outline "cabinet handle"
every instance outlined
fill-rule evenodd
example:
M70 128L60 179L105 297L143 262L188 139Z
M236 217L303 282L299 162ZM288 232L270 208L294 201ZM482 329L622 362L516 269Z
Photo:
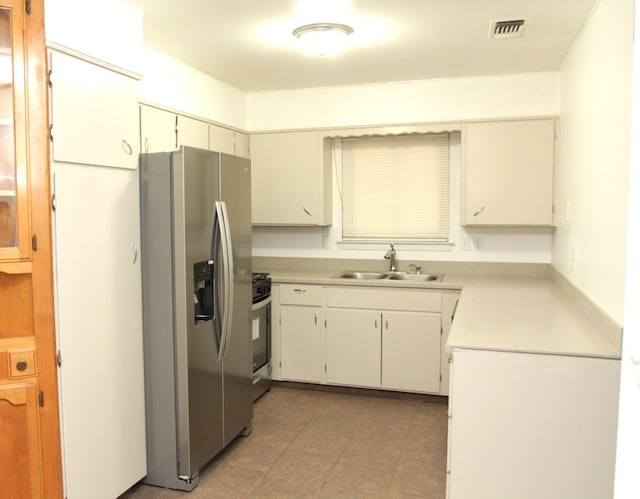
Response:
M481 214L484 210L485 209L484 205L483 205L474 212L473 216L476 217Z
M148 137L145 137L144 142L144 148L146 154L149 150L149 142Z
M130 144L124 139L123 138L121 142L124 152L128 155L132 155L133 151L133 150Z
M307 290L304 288L294 288L294 292L301 294L306 292Z
M377 318L378 319L377 315L375 316L374 317L374 326L377 330L378 326L378 322Z
M303 206L302 208L305 213L309 216L312 216L312 213Z
M138 252L137 247L135 243L131 243L131 247L133 254L133 259L132 263L135 264L137 260L138 254Z
M316 311L314 314L314 322L317 327L318 321L318 316Z
M388 317L385 317L385 329L388 330L389 328L389 322Z
M23 360L16 362L16 369L21 372L26 370L27 366L27 362Z

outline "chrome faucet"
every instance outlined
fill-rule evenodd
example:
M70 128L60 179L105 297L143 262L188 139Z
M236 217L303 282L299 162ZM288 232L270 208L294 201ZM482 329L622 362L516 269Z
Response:
M416 274L421 274L421 265L411 264L409 265L410 271L412 271Z
M396 254L393 243L390 243L390 250L387 251L384 256L385 259L389 260L390 265L389 270L391 272L395 272L396 270Z

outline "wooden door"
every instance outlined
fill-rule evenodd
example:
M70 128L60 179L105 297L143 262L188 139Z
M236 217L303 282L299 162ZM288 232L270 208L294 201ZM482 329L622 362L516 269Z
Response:
M44 497L42 479L38 395L37 383L33 381L15 383L9 382L0 383L0 429L2 436L2 444L0 448L0 463L2 463L2 496L8 498L37 498Z
M51 252L51 202L49 184L49 150L47 62L44 40L44 0L30 0L28 9L25 0L0 0L0 60L3 68L0 72L0 234L0 338L0 496L13 498L62 497L62 491L53 304L53 272ZM23 352L28 352L27 361L21 358Z

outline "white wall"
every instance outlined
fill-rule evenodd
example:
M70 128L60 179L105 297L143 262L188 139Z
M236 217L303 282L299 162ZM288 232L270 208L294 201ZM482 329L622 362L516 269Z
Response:
M140 84L140 100L156 104L242 130L247 130L247 94L200 71L162 53L145 47L143 53L142 72L144 77Z
M56 44L129 71L139 73L143 42L142 12L126 4L120 0L100 0L100 2L83 0L45 0L45 36L48 45Z
M640 130L640 48L636 43L634 50L632 128L631 157L630 166L628 224L627 235L627 257L625 291L624 329L621 368L620 399L616 464L615 499L634 499L640 497L640 475L637 470L640 459L640 366L640 308L638 302L640 295L640 214ZM635 10L635 31L640 33L640 10Z
M347 126L403 124L558 115L560 110L559 73L550 72L526 74L447 79L410 82L251 93L248 98L248 127L253 131L311 128L330 128ZM397 245L399 260L488 261L550 263L553 229L527 229L523 228L493 229L481 228L465 229L460 226L460 147L458 138L451 143L451 197L450 206L452 246L425 249L407 245ZM333 225L326 228L254 227L254 256L298 256L315 257L381 259L385 249L384 244L357 248L339 244L341 226L339 197L334 177L333 196ZM473 247L479 236L481 248Z
M248 131L258 131L309 128L324 128L367 125L417 123L519 117L557 115L560 109L559 76L557 72L425 80L419 81L261 92L250 93L248 100L249 113L248 122Z
M631 91L634 0L601 0L596 6L590 18L561 67L561 89L562 101L556 169L556 216L557 228L553 246L552 264L568 279L585 293L616 321L622 324L623 314L625 267L625 252L629 166Z

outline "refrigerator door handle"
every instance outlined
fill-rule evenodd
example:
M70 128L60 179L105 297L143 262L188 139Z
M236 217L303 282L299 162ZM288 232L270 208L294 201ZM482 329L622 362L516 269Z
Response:
M215 217L220 237L220 247L222 255L222 269L218 269L218 275L221 275L223 287L222 300L222 325L220 341L220 346L218 354L218 360L220 361L225 357L228 347L232 321L233 311L234 282L233 279L233 259L230 230L226 205L222 200L215 202Z

